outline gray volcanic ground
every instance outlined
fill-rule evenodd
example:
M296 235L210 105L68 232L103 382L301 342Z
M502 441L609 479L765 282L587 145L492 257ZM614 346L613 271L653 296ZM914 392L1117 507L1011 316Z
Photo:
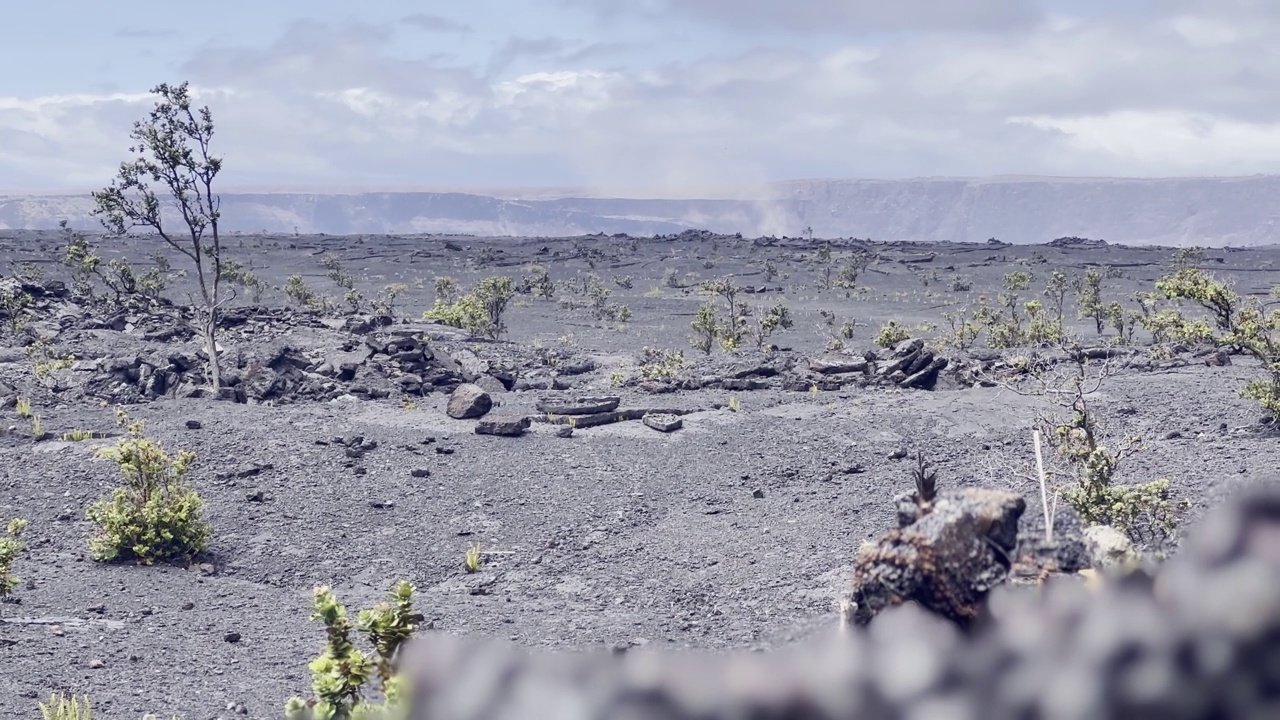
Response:
M825 378L810 368L810 359L859 360L883 322L941 324L941 313L997 296L1006 272L1030 270L1036 295L1055 268L1075 278L1090 268L1111 267L1104 296L1125 304L1171 268L1170 248L885 243L865 246L876 258L852 290L820 288L814 263L818 241L761 241L690 233L658 239L615 237L548 238L247 236L231 238L230 251L272 286L221 338L248 404L189 397L180 383L150 397L140 389L177 354L196 355L198 341L161 332L139 317L100 323L103 311L50 298L29 325L78 359L54 393L38 385L21 342L0 351L0 388L9 432L0 438L0 518L27 517L29 549L14 568L26 581L0 610L0 715L33 717L36 700L55 690L91 694L102 717L277 717L286 697L310 693L306 663L323 645L322 627L308 620L312 587L327 583L352 608L368 607L401 577L418 586L417 607L439 631L504 638L529 646L762 648L829 631L858 546L894 524L893 495L908 489L915 450L936 463L943 486L985 485L1018 489L1032 499L1030 427L1044 400L960 381L961 352L931 391ZM318 292L341 298L320 264L322 254L338 257L368 295L393 282L408 286L396 306L411 321L434 302L434 278L453 275L464 287L491 275L522 276L531 263L544 264L562 289L595 273L633 313L626 323L596 321L583 310L519 294L507 316L508 333L497 344L410 323L391 327L437 334L433 350L457 375L511 380L513 391L493 393L499 412L545 419L535 406L540 398L617 394L623 407L686 411L683 429L664 435L634 421L578 429L567 439L543 421L518 438L476 435L474 420L450 420L423 372L415 385L378 347L378 332L357 333L345 320L285 309L284 278L297 272ZM1176 496L1192 503L1185 525L1236 488L1273 478L1280 456L1256 406L1236 393L1258 368L1243 357L1213 368L1189 351L1150 360L1145 330L1119 372L1093 397L1110 436L1140 435L1143 447L1119 468L1122 483L1169 477ZM118 482L114 467L91 452L111 440L72 442L56 439L70 429L114 431L114 402L135 400L127 408L164 446L198 453L192 480L206 499L214 532L210 552L191 567L104 565L88 560L84 508ZM756 291L744 296L752 307L786 302L796 326L775 336L778 352L701 355L688 346L700 281L729 277ZM1207 250L1203 266L1231 279L1241 293L1263 293L1280 280L1280 249ZM54 261L61 238L54 232L8 231L0 235L0 257L15 267L32 261L50 278L65 277ZM643 347L685 350L687 383L657 395L630 381ZM142 263L162 246L147 238L104 243L102 254ZM37 442L13 406L18 395L30 398L52 438ZM464 572L463 553L476 542L490 553L479 573ZM855 329L841 350L828 349L846 321ZM166 294L180 302L191 288L179 277ZM1072 320L1081 337L1100 345L1092 325ZM334 379L332 368L352 364L355 379ZM1023 523L1032 534L1039 516L1032 502Z

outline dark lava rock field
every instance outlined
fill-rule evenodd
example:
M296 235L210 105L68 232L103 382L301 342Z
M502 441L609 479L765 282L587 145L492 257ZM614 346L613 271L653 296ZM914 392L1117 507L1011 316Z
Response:
M1062 362L1060 350L948 347L943 313L997 302L1007 272L1033 274L1023 299L1041 298L1054 269L1074 280L1092 269L1104 272L1103 299L1136 311L1134 296L1173 268L1174 249L1093 243L929 245L835 241L832 276L857 252L869 262L850 287L828 287L821 240L713 236L541 238L230 236L226 252L265 282L260 298L245 290L226 314L219 337L226 389L217 400L204 387L200 342L183 324L192 290L181 256L170 252L169 305L158 315L76 299L59 257L63 238L54 232L0 232L1 290L31 297L18 328L6 318L0 358L0 520L27 518L26 549L13 568L23 581L0 611L0 716L31 717L52 691L91 695L101 717L276 718L287 697L311 692L307 664L323 645L323 629L309 620L312 588L327 584L352 608L370 607L400 578L414 582L423 623L441 632L551 648L765 649L834 632L859 548L896 524L895 496L911 491L917 455L933 465L940 488L986 487L1022 493L1028 503L1018 538L1036 538L1043 525L1031 443L1032 423L1050 406L1044 397L1015 392L1020 369ZM1192 347L1153 347L1144 329L1127 345L1076 316L1076 293L1065 296L1070 328L1113 373L1090 398L1108 437L1142 439L1116 472L1119 483L1169 478L1174 498L1188 502L1183 529L1240 488L1272 481L1280 458L1273 429L1238 389L1259 370L1248 358ZM198 455L190 479L206 500L213 533L209 551L187 566L102 564L88 556L86 507L118 483L116 468L93 449L114 443L118 405L167 448ZM418 319L436 300L435 278L455 277L464 292L481 278L506 275L520 285L538 264L557 286L552 299L517 292L498 342ZM794 323L764 343L705 355L689 345L705 281L731 279L755 317L784 302ZM1263 294L1280 281L1280 249L1209 249L1194 261L1249 293ZM368 312L348 313L322 258L336 258L366 298L403 283L389 322ZM165 247L153 238L97 239L99 253L144 267ZM299 307L281 290L293 273L337 307L329 312ZM889 320L917 337L880 348L872 340ZM666 374L644 372L674 350L685 360ZM68 355L70 366L37 374L37 360ZM463 556L478 543L484 556L478 572L467 572ZM20 397L40 419L41 435L17 412ZM1180 533L1146 549L1176 555ZM1059 509L1064 536L1080 524Z

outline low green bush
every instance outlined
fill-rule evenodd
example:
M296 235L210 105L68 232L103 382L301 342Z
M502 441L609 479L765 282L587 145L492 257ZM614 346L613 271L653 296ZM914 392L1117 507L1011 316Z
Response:
M315 589L312 619L325 624L327 641L322 653L309 664L315 697L310 702L294 696L285 705L286 720L380 720L405 717L407 707L401 701L404 691L397 667L400 648L412 635L420 618L412 609L413 585L401 580L391 591L391 601L360 612L353 624L345 607L327 587ZM353 630L364 634L377 657L373 658L356 647L351 638ZM383 701L375 702L368 699L368 682L376 672Z
M172 457L157 443L145 437L141 422L132 422L122 410L117 415L119 424L127 429L127 435L113 447L99 449L98 454L115 462L119 468L125 484L114 489L110 497L98 500L88 508L88 518L99 527L89 542L92 559L99 561L134 560L146 564L162 561L189 559L207 546L212 528L204 516L204 501L186 479L194 454L185 450Z
M27 520L16 518L9 521L4 534L0 535L0 598L8 597L19 584L21 579L12 574L12 564L25 549L25 544L20 538L27 526Z

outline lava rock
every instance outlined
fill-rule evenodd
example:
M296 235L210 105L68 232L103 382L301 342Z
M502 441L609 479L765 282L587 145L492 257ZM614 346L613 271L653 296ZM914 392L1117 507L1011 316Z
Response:
M489 394L480 387L469 383L464 383L456 388L450 396L446 410L449 417L456 419L473 419L483 417L493 408L493 402Z
M475 433L481 435L489 435L511 437L521 436L531 425L531 418L524 416L496 416L480 420L475 427Z

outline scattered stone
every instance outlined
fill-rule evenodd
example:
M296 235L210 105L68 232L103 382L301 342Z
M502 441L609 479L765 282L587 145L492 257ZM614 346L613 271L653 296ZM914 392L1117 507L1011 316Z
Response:
M483 417L493 408L492 398L483 389L476 385L467 383L460 385L454 390L449 399L446 410L449 417L456 419L473 419Z
M574 426L565 425L557 429L556 434L558 438L571 438L574 433Z
M265 493L261 490L257 490L247 494L246 498L247 502L260 503L264 502L266 498Z
M614 396L606 396L604 397L580 397L569 399L543 397L539 399L536 405L538 412L554 415L566 415L577 416L611 412L617 409L621 401L620 397Z
M669 433L682 428L683 420L681 417L675 415L659 413L651 413L643 416L642 421L646 426L664 433Z
M88 667L92 669L100 669L105 667L105 663L102 659L94 658L88 662Z
M498 416L480 420L475 427L475 433L481 435L489 435L509 437L516 437L522 435L531 425L531 419L526 416Z
M185 424L186 428L190 430L197 430L202 429L203 426L201 422L197 420L188 420Z
M908 451L904 446L900 446L889 452L888 458L892 460L899 460L904 459L908 456Z
M234 644L240 642L241 638L240 633L233 631L227 632L224 636L224 641L228 643Z
M482 374L473 383L491 395L500 394L507 392L507 387L497 378L489 374Z
M763 489L757 489L753 491L752 496L755 499L765 499L765 493Z
M1104 525L1094 525L1083 529L1084 540L1092 567L1098 569L1129 568L1134 566L1140 558L1130 539L1123 533L1113 527Z
M422 468L414 468L410 473L411 477L416 478L425 478L430 477L431 473L430 469Z

